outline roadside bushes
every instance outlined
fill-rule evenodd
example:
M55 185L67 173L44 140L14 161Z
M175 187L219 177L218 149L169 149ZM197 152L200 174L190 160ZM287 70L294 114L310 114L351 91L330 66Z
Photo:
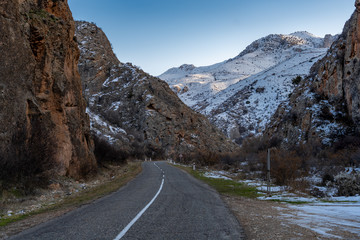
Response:
M335 176L335 187L337 188L339 197L340 196L354 196L358 194L360 194L360 173L358 172L354 172L354 171L350 173L345 172L341 172L341 173Z
M222 155L220 159L221 165L226 166L238 166L239 162L239 159L242 157L238 154L240 153L233 153L231 154L230 153Z
M185 154L182 154L182 157L178 156L175 157L175 159L178 163L179 162L186 164L190 164L195 163L196 165L205 166L213 166L220 163L221 155L217 153L213 152L206 152L198 151L196 152L189 153Z
M98 164L103 164L101 163L109 162L119 164L123 164L127 163L127 158L129 157L129 153L125 151L123 151L115 146L111 144L103 138L93 135L94 143L95 146L94 153L97 160Z
M275 137L271 139L262 136L260 137L256 137L250 138L243 142L239 152L232 156L236 156L237 164L244 163L243 170L247 172L247 174L254 175L266 179L267 171L267 150L271 148L271 177L277 185L290 185L303 188L304 184L295 180L307 175L308 165L306 161L309 158L307 153L312 151L312 149L305 149L305 146L300 146L290 151L280 147L281 139ZM234 158L232 162L234 162Z
M288 185L295 184L294 180L300 177L306 172L302 168L302 159L297 155L295 151L273 150L271 153L271 175L277 185ZM263 161L263 166L266 166L266 157ZM267 169L262 170L265 172Z
M202 153L204 152L199 152L195 155L195 159L197 159L197 163L201 165L213 166L214 165L219 163L220 161L220 154L214 152Z
M323 145L321 141L317 138L309 138L309 140L287 148L280 138L267 139L266 137L255 137L246 139L239 150L233 153L227 154L200 152L184 154L182 158L177 158L177 161L187 164L191 164L194 162L199 165L208 166L213 166L218 169L231 170L241 173L242 177L266 179L267 167L267 150L271 148L271 178L274 183L281 186L288 186L292 189L307 192L311 191L309 176L311 174L315 174L322 177L323 186L336 187L339 195L353 195L360 194L360 173L344 174L338 174L347 167L351 166L360 167L360 138L347 136L331 147ZM318 197L322 194L317 193Z
M32 120L31 137L27 140L27 131L20 126L18 127L19 131L12 136L12 139L8 146L0 152L0 189L8 189L12 187L17 187L22 194L30 194L35 187L45 187L51 174L50 170L53 169L53 164L52 157L55 151L55 146L48 132L43 129L48 129L50 128L43 127L40 122L42 120L34 118Z
M265 137L254 137L243 142L236 160L229 161L226 157L227 162L237 168L241 162L245 162L244 166L241 166L242 170L249 176L253 173L259 172L258 177L266 178L267 154L267 149L271 148L271 177L274 183L278 185L286 185L301 191L308 191L310 187L309 183L306 177L311 173L319 173L323 178L323 185L334 187L338 189L338 195L352 196L360 193L360 173L339 173L347 167L353 166L360 167L360 138L356 135L352 136L345 136L337 141L333 146L326 146L321 143L320 139L316 138L311 138L305 143L300 143L297 145L286 146L286 144L281 144L282 140L277 138L269 139Z
M165 159L165 150L158 146L155 146L150 144L145 146L145 156L152 159L153 160L161 160Z
M134 141L131 145L132 149L133 149L130 154L130 158L137 159L143 159L145 155L144 148L144 144L143 144L139 141Z
M300 76L298 76L292 79L292 84L297 85L302 81L302 77Z

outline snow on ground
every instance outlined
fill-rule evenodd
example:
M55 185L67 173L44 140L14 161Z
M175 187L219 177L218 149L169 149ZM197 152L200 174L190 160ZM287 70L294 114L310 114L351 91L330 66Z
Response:
M325 238L336 239L342 239L342 237L336 234L340 232L348 232L356 235L360 237L360 197L359 195L351 197L329 197L321 199L301 194L292 193L286 190L286 187L272 186L271 189L270 195L265 195L258 198L260 200L264 200L279 201L287 203L285 206L278 209L282 213L280 217L287 220L292 223L316 232ZM246 181L241 181L252 186L256 186L259 191L266 193L266 183L259 181L250 180Z
M232 179L226 176L225 177L226 173L222 171L212 171L210 172L205 172L203 176L209 178L219 179L232 180Z
M293 224L306 228L319 234L324 238L337 239L344 239L343 237L346 233L350 233L359 237L360 240L360 197L359 195L351 197L335 197L333 196L322 199L317 198L298 193L289 192L287 187L272 185L270 189L270 195L264 195L258 198L259 200L276 201L284 202L284 207L278 207L277 209L281 213L279 218L284 219ZM267 193L267 183L260 180L241 180L240 182L256 187L261 193ZM213 171L207 170L204 175L205 177L216 178L230 179L233 174L225 171ZM356 170L360 170L358 167Z
M263 195L257 198L263 201L279 201L285 204L280 207L275 207L280 213L279 218L285 220L289 223L297 225L317 233L321 236L316 239L350 239L343 236L352 235L358 236L360 240L360 195L349 197L344 197L330 196L322 199L313 197L299 192L295 193L289 191L289 187L283 186L277 186L271 185L269 195L267 191L267 183L258 179L256 180L240 180L239 182L256 187ZM210 178L231 180L238 174L225 171L216 171L206 168L201 170L204 172L203 176ZM348 172L356 171L360 171L360 168L347 168ZM169 160L171 164L192 167L186 165L182 165ZM317 176L311 178L314 182L319 181Z
M352 233L356 235L360 238L360 197L358 197L358 201L355 203L335 203L319 204L289 205L287 206L293 211L286 213L282 214L282 218L286 219L293 223L305 228L309 229L322 235L325 237L335 239L342 239L342 237L337 235L332 231L340 230L343 232L348 232Z

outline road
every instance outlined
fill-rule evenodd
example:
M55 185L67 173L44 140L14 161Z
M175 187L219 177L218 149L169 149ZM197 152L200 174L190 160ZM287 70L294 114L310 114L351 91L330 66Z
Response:
M112 194L48 222L14 236L9 239L24 239L28 240L35 239L68 239L119 239L130 240L134 239L143 240L161 239L168 240L190 240L212 239L216 240L227 239L244 239L244 234L237 220L227 208L216 191L179 169L169 165L165 162L143 162L143 172L136 178L118 191Z

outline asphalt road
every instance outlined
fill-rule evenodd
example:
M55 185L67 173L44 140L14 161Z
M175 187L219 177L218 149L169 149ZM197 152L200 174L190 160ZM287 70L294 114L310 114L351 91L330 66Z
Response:
M63 239L69 240L74 239L123 239L130 240L134 239L143 240L159 239L170 240L190 240L212 239L216 240L229 239L244 239L243 232L238 222L225 205L216 191L184 172L164 162L143 162L143 172L136 178L118 191L112 194L48 222L14 236L9 239L18 239L35 240L44 239L48 240Z

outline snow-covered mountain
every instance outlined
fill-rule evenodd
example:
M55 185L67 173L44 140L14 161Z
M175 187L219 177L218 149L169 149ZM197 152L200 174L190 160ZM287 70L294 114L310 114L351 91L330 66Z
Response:
M303 77L307 75L312 65L326 54L327 47L335 38L328 35L324 38L317 37L307 32L297 32L289 35L273 34L255 41L236 57L215 65L204 67L196 67L192 65L183 65L178 68L173 68L160 75L161 79L165 80L186 104L205 115L231 138L240 141L250 134L256 134L263 131L266 124L281 102L286 101L294 88L293 79L299 76Z

